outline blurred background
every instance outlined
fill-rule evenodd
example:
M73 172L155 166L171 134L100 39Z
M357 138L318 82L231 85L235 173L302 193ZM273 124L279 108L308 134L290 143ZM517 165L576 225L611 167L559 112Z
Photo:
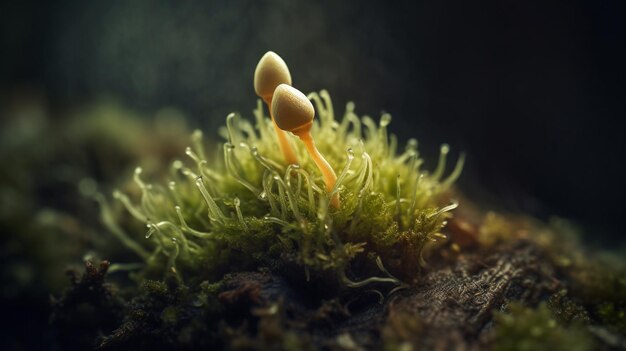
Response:
M440 143L446 142L453 148L452 160L463 150L469 156L459 186L468 197L503 210L527 212L544 220L555 214L572 220L582 227L586 241L614 246L625 243L621 221L624 212L625 54L624 18L616 1L377 1L184 1L23 1L0 4L0 112L2 168L0 172L2 234L16 229L7 223L48 222L60 214L51 210L32 212L43 205L69 213L85 207L76 197L76 182L84 176L111 183L130 174L122 172L142 155L129 153L140 145L156 154L180 154L187 142L186 133L192 128L201 127L208 136L217 138L216 128L232 110L250 117L257 100L251 83L255 65L265 51L279 52L289 66L296 86L304 92L328 88L339 113L350 99L356 103L358 113L378 117L383 110L393 114L391 129L403 141L416 136L428 169L434 167ZM10 277L46 285L21 266L10 266L26 250L4 241L0 258ZM82 125L76 121L90 113L110 123ZM95 101L108 101L113 111L90 108ZM85 231L68 216L64 225L78 233ZM3 297L19 295L20 291L3 284ZM168 122L186 116L186 127L177 129ZM57 254L41 264L62 261ZM80 184L86 192L93 184ZM16 202L32 201L27 207Z
M255 105L252 77L257 60L267 50L277 51L289 64L295 83L303 92L328 88L339 110L348 99L356 102L358 112L376 115L384 109L394 116L393 130L402 139L418 137L424 157L433 160L442 141L468 153L467 172L461 183L467 194L490 192L494 201L541 216L555 214L571 218L591 229L594 236L622 238L619 222L624 211L624 101L625 23L616 1L482 1L389 2L377 1L250 1L109 1L91 2L73 1L24 1L1 4L0 21L1 30L0 85L3 97L27 89L42 94L51 108L71 106L108 95L149 115L163 106L173 106L184 112L195 126L209 129L222 123L225 115L234 110L247 114Z
M303 92L328 88L340 112L347 100L354 100L358 111L376 116L384 109L394 116L392 130L402 139L417 137L426 160L433 160L441 141L470 155L462 187L469 195L489 192L491 199L516 210L528 211L540 217L555 214L576 220L596 236L622 240L620 222L624 209L624 103L625 21L615 1L483 1L478 3L461 1L355 1L186 1L108 1L90 2L65 0L52 2L24 1L1 5L0 87L3 97L26 89L43 95L51 108L71 106L108 95L148 115L165 106L174 106L188 116L192 125L210 131L231 111L249 112L255 105L252 77L257 60L267 50L277 51L289 64L295 83Z

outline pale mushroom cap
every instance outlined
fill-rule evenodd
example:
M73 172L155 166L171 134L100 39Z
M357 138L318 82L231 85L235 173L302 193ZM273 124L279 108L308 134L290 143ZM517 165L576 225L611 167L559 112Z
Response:
M267 101L271 99L275 89L278 85L283 84L291 85L292 82L289 70L286 64L282 58L272 51L268 51L260 60L256 67L254 77L254 88L257 95Z
M287 84L280 84L274 92L272 103L272 114L277 125L282 129L288 131L293 131L308 124L313 120L315 113L314 107L307 97L303 93Z

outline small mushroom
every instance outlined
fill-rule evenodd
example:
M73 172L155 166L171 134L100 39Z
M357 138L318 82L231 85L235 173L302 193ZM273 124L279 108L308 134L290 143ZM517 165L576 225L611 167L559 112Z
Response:
M310 132L315 112L313 106L309 100L303 93L287 84L280 84L274 92L272 103L272 114L276 123L280 129L291 132L301 139L316 165L322 173L326 186L327 191L331 192L335 185L337 177L333 169L316 147L314 140ZM337 192L331 199L331 205L335 208L339 208L340 204Z
M275 89L280 84L284 84L291 85L291 76L288 67L282 58L272 51L268 51L260 60L255 70L254 79L254 88L256 93L268 106L273 123L276 132L280 147L285 159L288 164L297 164L298 162L296 154L291 147L287 138L287 134L276 125L275 120L272 114L272 108L271 104Z

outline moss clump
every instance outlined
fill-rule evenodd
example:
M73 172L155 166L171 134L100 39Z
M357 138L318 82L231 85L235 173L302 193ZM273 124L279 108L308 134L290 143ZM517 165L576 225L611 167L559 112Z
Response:
M613 302L607 302L605 303L601 303L597 308L597 313L603 323L622 335L626 336L626 307L623 302L621 304Z
M105 276L110 266L109 262L104 261L97 267L88 261L85 265L85 272L81 275L72 270L68 271L72 284L59 299L52 299L52 306L53 310L50 320L55 329L59 330L56 341L64 345L72 345L78 349L93 349L95 338L99 335L110 333L115 327L126 306L122 298L118 295L113 287L105 282Z
M542 303L535 309L525 307L518 303L510 303L507 307L508 311L495 314L495 324L493 346L493 351L524 351L529 350L578 351L593 350L593 343L591 336L579 325L572 325L566 328L560 325L552 315L547 305Z
M445 178L447 146L442 147L439 163L432 173L423 172L415 140L410 141L403 152L397 153L397 139L386 131L391 117L384 113L378 123L368 116L360 118L354 113L354 103L348 103L343 118L336 121L332 103L326 90L308 96L315 103L318 117L311 130L318 147L339 175L332 192L325 191L322 177L300 142L291 136L289 141L300 159L300 165L286 165L277 149L278 143L269 118L265 115L260 100L254 112L257 121L254 125L234 114L229 115L221 134L227 139L218 150L207 150L200 131L196 131L186 152L192 162L190 166L178 160L173 163L164 185L148 184L142 178L141 167L135 172L134 181L139 194L114 193L131 215L148 227L146 240L137 241L124 233L115 221L107 205L103 209L105 222L127 246L144 259L150 271L165 271L181 279L218 280L224 273L260 266L280 267L294 263L303 267L307 275L312 271L333 271L347 286L360 286L369 282L401 283L393 274L409 280L414 278L426 246L444 235L439 233L455 204L444 203L444 195L461 172L463 161L462 157L452 172ZM386 275L372 280L353 281L346 272L354 258L362 253L368 253L360 257L371 257L369 275ZM341 207L336 209L328 204L336 193L341 199ZM392 257L403 264L392 265ZM390 265L390 273L383 265Z
M130 302L123 320L119 326L109 334L98 341L98 348L104 350L129 349L196 349L200 347L207 347L218 341L218 320L217 316L223 309L217 299L218 285L204 282L193 288L187 286L170 279L168 282L147 280L142 283L135 297Z
M606 327L612 332L626 336L626 270L619 258L604 255L591 260L587 259L576 262L569 273L572 280L571 294L584 302L591 316L595 322Z

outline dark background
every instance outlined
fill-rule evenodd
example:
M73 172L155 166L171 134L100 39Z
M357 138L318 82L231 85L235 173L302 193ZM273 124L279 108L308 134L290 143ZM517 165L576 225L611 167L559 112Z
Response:
M197 126L207 129L222 124L226 113L237 110L247 114L256 104L251 78L257 61L266 50L277 51L289 65L296 86L304 92L328 88L340 112L346 100L355 100L357 112L377 115L384 109L395 117L390 129L402 139L418 137L421 151L432 169L441 142L448 142L454 151L465 150L469 161L459 186L469 195L510 210L523 210L544 219L553 214L570 218L583 225L590 241L624 240L620 221L624 211L624 72L625 52L624 19L615 1L512 1L508 0L407 2L362 1L351 4L338 1L161 1L23 1L0 5L0 94L7 95L26 88L43 91L53 107L73 106L107 95L148 114L163 106L174 106L185 112Z

